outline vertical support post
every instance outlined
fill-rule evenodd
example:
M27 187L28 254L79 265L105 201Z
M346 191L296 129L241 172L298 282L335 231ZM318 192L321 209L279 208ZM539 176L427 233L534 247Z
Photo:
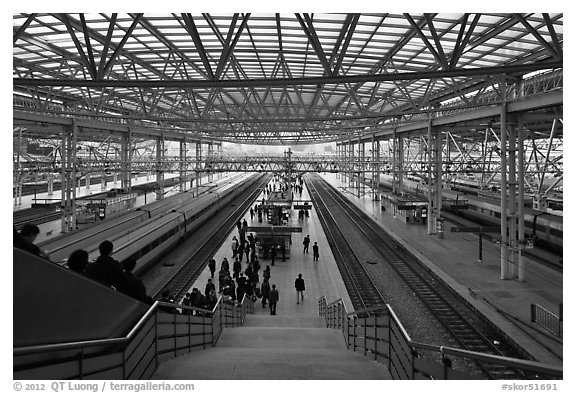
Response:
M358 165L357 188L357 196L359 199L361 195L363 195L365 188L364 178L365 168L364 164L365 162L365 144L361 141L361 137L358 137L358 146L359 150L358 155ZM362 194L360 190L361 190L362 188Z
M71 170L70 177L70 189L69 191L71 194L69 202L71 216L70 218L69 227L71 230L76 228L77 216L76 207L76 203L77 161L77 148L76 150L77 142L78 128L75 119L73 119L72 126L72 136L70 142L69 149L69 165Z
M436 222L440 217L442 206L442 179L443 175L442 154L443 153L442 146L442 134L440 129L438 129L435 136L434 140L435 144L434 148L435 156L435 197L435 206Z
M209 141L208 146L208 151L207 156L209 164L209 168L206 168L209 170L207 174L208 179L208 183L213 181L213 167L212 169L213 162L212 164L214 146L212 141Z
M500 118L501 123L500 136L500 150L501 158L500 162L501 186L501 253L500 258L501 272L500 277L503 281L509 279L508 266L508 217L507 194L507 156L506 152L507 148L507 106L506 85L503 79L500 83L500 89L502 97L501 113Z
M392 194L394 195L398 193L397 174L398 162L397 152L398 148L397 145L397 141L396 128L393 129L392 138L392 164L391 162L392 168Z
M404 144L403 137L397 134L398 142L397 140L397 145L398 149L397 156L398 172L397 170L398 180L398 189L400 194L404 193L403 192L403 182L404 174L403 176L404 168Z
M509 137L508 150L509 154L508 163L508 170L509 178L508 182L509 192L508 202L509 210L509 245L510 243L508 269L510 278L515 278L518 274L518 253L517 228L517 220L519 220L517 212L516 188L517 182L516 171L517 157L516 153L517 149L516 145L517 139L517 135L514 124L510 124L509 131Z
M195 174L196 176L195 178L196 182L196 196L198 196L199 192L199 186L201 183L201 171L200 173L201 165L201 158L202 153L201 140L200 140L196 142L196 157L195 155L196 162L196 166L195 164L196 170Z
M180 179L179 188L180 193L186 191L186 154L187 150L186 145L186 141L185 137L180 141L179 158L179 181Z
M525 158L524 145L524 141L523 118L522 113L518 113L518 132L517 136L518 140L518 219L519 217L518 226L518 241L519 245L518 266L518 282L526 282L525 271L525 260L523 254L523 250L525 247L525 233L524 210L524 184L525 166L524 162Z
M428 198L428 209L427 230L427 234L432 235L436 233L436 220L437 216L435 210L435 199L434 192L435 194L434 181L434 174L433 167L435 156L433 153L433 147L434 145L432 129L432 118L430 117L428 122L427 137L427 161Z
M128 133L122 137L121 144L121 188L129 192L131 191L131 175L132 169L131 165L132 155L132 132L131 128L128 128Z
M350 153L349 162L350 162L349 183L349 188L355 187L354 186L354 173L356 168L354 158L354 144L351 138L350 140L349 149Z
M67 206L66 191L65 191L68 187L67 177L66 173L67 165L66 153L68 134L66 127L62 127L61 153L61 214L61 233L65 233L68 232L67 221Z
M380 197L379 192L378 193L380 182L380 173L381 169L380 164L380 140L376 140L375 142L375 146L374 148L376 152L375 159L375 172L374 176L375 182L375 190L374 188L375 194L374 199L379 201Z
M53 194L53 190L54 178L52 173L48 174L48 196L52 196Z
M86 191L90 190L90 187L91 177L90 173L87 173L85 177L85 181L86 183L85 185Z
M16 163L17 177L17 183L15 191L14 202L14 206L19 206L18 200L21 193L22 174L20 164L21 151L22 137L22 127L18 128L17 151Z
M341 146L339 142L336 142L336 160L337 166L340 162L340 148ZM336 171L336 178L338 179L340 175L339 171Z
M156 200L163 199L164 193L164 175L162 166L164 158L164 140L163 136L159 136L156 141L156 181L157 185L156 192Z

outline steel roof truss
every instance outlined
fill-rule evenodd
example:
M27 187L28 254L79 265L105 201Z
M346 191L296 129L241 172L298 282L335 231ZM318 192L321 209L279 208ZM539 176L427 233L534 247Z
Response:
M86 56L81 44L78 39L70 22L66 14L60 14L59 16L61 21L65 24L69 34L73 41L79 55L82 60L83 65L87 68L92 79L96 79L96 75L95 66L93 62L94 61L90 62Z
M476 14L467 32L463 39L461 39L461 35L465 28L469 13L468 13L462 23L457 42L452 54L450 65L450 69L455 69L461 56L469 42L474 30L478 23L482 14Z
M525 26L528 30L540 43L551 55L553 57L557 60L562 60L562 58L556 51L542 36L525 18L524 16L518 13L515 13L514 16L521 24Z
M106 62L106 59L110 46L112 36L118 13L113 13L109 22L109 26L105 40L103 43L103 50L101 54L100 61L97 70L97 78L101 80L104 76L104 73L103 73Z
M37 15L37 13L30 13L25 22L17 29L13 36L13 44L15 44L22 35L22 34L35 18Z
M142 17L144 13L138 13L134 19L131 25L126 32L121 41L116 47L113 53L110 58L107 62L102 72L102 76L106 76L111 69L112 66L115 62L117 57L122 51L124 46Z
M560 56L558 57L563 58L563 54L562 45L561 45L555 30L554 27L553 22L552 22L548 13L542 13L543 17L550 35L554 44L554 46L556 53Z

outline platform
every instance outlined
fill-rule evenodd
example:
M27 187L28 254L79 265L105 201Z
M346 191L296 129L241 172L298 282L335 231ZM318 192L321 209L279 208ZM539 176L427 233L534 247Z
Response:
M270 260L261 261L262 269L269 265L271 269L270 284L276 284L280 297L276 315L271 316L268 307L262 308L260 298L254 307L255 313L246 317L244 326L224 329L216 347L181 356L162 363L152 378L159 379L356 379L391 379L385 366L347 349L341 331L326 328L323 318L318 316L318 298L324 294L329 302L342 297L348 310L353 310L351 303L320 223L313 208L308 218L298 219L297 211L292 208L288 226L302 226L302 233L293 233L293 242L289 258L283 263L279 257L271 267ZM232 263L231 245L233 236L239 236L235 227L228 235L226 242L215 255L216 271L220 271L220 266L224 256ZM304 255L302 242L305 235L310 235L311 243L317 242L320 250L319 262L312 262L312 251ZM300 272L305 281L304 301L297 305L294 281ZM209 270L205 269L193 286L203 291L210 274ZM310 199L306 187L301 197L295 195L294 202ZM244 217L251 226L250 214ZM242 264L244 268L248 265L244 259ZM215 274L215 286L218 282Z
M380 201L373 201L370 192L370 188L366 187L367 193L359 198L342 188L349 184L334 174L322 174L323 178L338 189L351 201L376 221L396 240L404 246L504 332L511 337L538 361L554 364L561 364L560 360L546 350L545 345L562 357L563 344L555 339L539 333L527 334L510 320L520 321L521 325L535 326L530 320L530 304L535 303L557 314L559 304L563 302L563 274L526 258L526 282L522 283L515 280L500 280L500 247L487 241L483 242L483 263L478 263L478 237L469 233L450 232L451 223L445 223L443 240L435 235L427 235L427 225L407 225L405 221L395 218L390 211L380 211Z

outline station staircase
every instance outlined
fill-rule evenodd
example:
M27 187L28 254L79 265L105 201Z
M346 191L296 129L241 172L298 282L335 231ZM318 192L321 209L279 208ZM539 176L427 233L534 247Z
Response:
M274 315L246 315L243 326L234 328L224 329L215 347L197 351L162 362L150 379L169 380L173 379L186 380L210 379L215 380L282 380L287 379L322 380L361 380L392 379L385 366L358 353L347 350L341 330L327 329L324 317L301 317Z

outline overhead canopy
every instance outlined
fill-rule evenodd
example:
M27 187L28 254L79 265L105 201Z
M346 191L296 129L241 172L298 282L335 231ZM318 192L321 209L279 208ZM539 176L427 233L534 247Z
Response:
M496 77L503 75L513 80L538 71L561 68L563 56L563 14L226 14L14 14L13 19L13 62L14 108L178 130L229 141L269 144L291 144L333 141L371 132L382 124L408 120L416 114L429 111L455 100L466 106L469 95L489 90Z

